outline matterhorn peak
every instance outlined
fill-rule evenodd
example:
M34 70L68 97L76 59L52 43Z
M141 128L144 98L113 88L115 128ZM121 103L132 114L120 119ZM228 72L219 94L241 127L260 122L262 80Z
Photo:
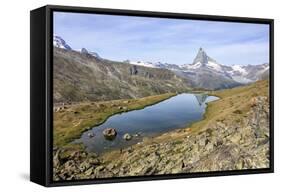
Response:
M208 61L216 62L215 60L209 57L202 47L200 47L198 52L193 62L193 64L200 63L204 65L208 63Z

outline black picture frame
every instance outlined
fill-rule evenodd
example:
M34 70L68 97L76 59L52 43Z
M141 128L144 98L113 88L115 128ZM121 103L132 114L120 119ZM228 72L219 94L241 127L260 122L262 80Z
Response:
M48 5L34 10L30 11L30 61L31 65L30 70L30 83L31 87L30 94L30 136L30 180L44 186L52 186L75 185L103 183L142 181L166 179L193 178L198 177L237 175L264 173L273 173L274 171L274 90L274 19L253 18L239 17L203 15L180 13L155 12L130 10L78 7ZM247 23L269 24L270 28L270 118L270 167L265 169L236 170L234 171L222 171L168 175L143 176L125 177L112 178L88 180L70 181L56 182L52 181L52 117L53 113L52 82L53 35L53 11L88 13L94 13L110 15L121 15L147 17L168 18L187 19L211 21L221 21Z

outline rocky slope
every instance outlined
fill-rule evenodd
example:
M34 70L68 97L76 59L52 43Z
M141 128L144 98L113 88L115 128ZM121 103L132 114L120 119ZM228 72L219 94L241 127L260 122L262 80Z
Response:
M54 103L63 102L88 101L108 100L132 98L137 98L171 92L177 92L190 90L187 80L178 76L169 70L165 69L152 68L111 61L103 59L84 49L83 52L81 52L54 47L54 72L53 76L54 82Z
M115 151L99 156L81 151L76 151L66 157L62 149L58 149L54 150L54 180L63 180L116 177L125 176L148 175L167 174L197 172L229 170L235 170L259 168L269 168L269 113L268 82L258 82L258 83L247 87L230 90L226 93L222 91L214 94L221 96L221 100L213 102L211 107L220 110L217 116L211 117L207 112L205 122L200 124L200 129L196 129L195 126L169 133L167 133L155 138L145 140L137 145L119 151ZM220 109L216 108L219 104L230 106L225 109Z

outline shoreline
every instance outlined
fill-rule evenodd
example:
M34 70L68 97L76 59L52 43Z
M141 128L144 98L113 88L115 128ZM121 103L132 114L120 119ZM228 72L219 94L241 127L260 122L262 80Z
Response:
M234 90L241 88L244 89L249 87L250 89L251 85L245 85L247 86L242 86L235 88L228 89L215 91L212 91L212 93L203 93L208 95L209 96L214 96L219 98L219 99L206 103L206 106L205 111L201 120L193 122L188 126L169 131L156 136L150 137L143 137L143 140L140 142L127 147L122 149L123 150L127 150L131 148L135 148L144 147L151 144L156 143L161 144L161 142L166 142L171 141L177 139L181 139L188 136L193 135L199 134L205 131L205 127L208 127L208 125L213 123L217 121L221 115L219 114L214 118L210 118L210 110L213 110L213 108L218 108L215 106L216 102L225 102L229 95L225 95L219 93L223 92L229 90L229 91ZM109 155L111 155L111 153L119 153L117 152L121 149L113 149L115 150L108 151L101 154L100 153L101 157ZM243 108L245 104L240 106ZM200 125L200 129L199 130L198 125Z
M143 137L141 141L132 145L122 148L118 149L114 149L100 153L100 155L113 152L115 151L124 150L133 146L140 145L144 146L147 143L156 142L154 141L164 140L168 137L173 137L170 139L175 139L183 133L195 134L199 134L199 133L204 131L204 127L205 127L212 122L218 121L221 115L220 113L213 115L213 110L218 111L217 108L220 108L220 105L214 106L216 102L223 103L228 103L227 98L231 96L227 94L227 95L221 94L225 92L230 92L233 90L237 90L241 89L250 88L252 85L245 85L247 86L242 86L235 88L228 89L209 92L208 96L214 96L219 98L219 99L206 103L205 111L201 120L193 122L185 127L169 131L155 136L147 137ZM177 93L169 94L168 92L169 96L155 102L145 105L143 105L123 111L123 110L110 114L102 121L88 128L83 130L80 135L84 132L88 130L105 122L109 118L114 115L142 109L156 104L182 93ZM72 148L71 145L79 145L79 148L85 151L85 149L83 145L79 143L71 143L78 138L75 138L64 146ZM150 97L156 97L168 94L161 94L163 95L149 96ZM127 100L121 99L123 100L113 100L115 101L119 101L123 102ZM147 97L136 99L137 100L147 99ZM74 149L77 149L76 146L74 146ZM189 91L188 94L192 94ZM111 102L110 100L105 102ZM187 134L182 134L185 136ZM94 153L93 151L89 153ZM243 105L240 106L243 107Z
M127 147L108 150L98 154L98 155L102 156L107 153L122 151L135 146L143 146L148 145L154 142L156 142L160 140L165 140L165 137L170 136L176 136L176 137L180 135L183 137L188 135L188 133L191 133L192 125L195 123L205 120L205 114L207 110L208 106L208 103L211 103L219 100L222 99L218 97L218 99L205 103L206 105L205 111L202 117L202 119L195 121L180 128L178 128L162 133L156 134L149 136L142 137L140 141L134 144L126 146ZM92 151L88 153L95 153L97 152ZM215 96L213 95L207 95L210 96ZM189 94L193 94L191 93L186 93ZM181 92L179 95L182 94ZM170 98L172 98L171 96ZM156 102L155 104L157 104ZM174 139L173 137L172 139Z
M97 105L107 106L106 107L104 111L109 110L106 112L100 112L102 117L97 120L93 120L88 123L87 125L83 126L80 127L79 130L75 130L76 133L68 137L64 142L55 144L55 146L61 147L70 145L74 140L78 138L86 131L93 128L94 127L102 124L109 118L114 115L128 112L136 110L140 110L145 108L156 104L166 100L173 97L177 95L179 93L168 93L164 94L151 96L135 99L124 99L108 101L94 102L85 102L71 106L66 105L66 109L71 110L72 107L76 108L76 107L80 108L79 107L83 108L85 106L98 104ZM87 111L89 115L93 115L93 111L95 111L90 109ZM58 142L54 137L54 143ZM112 109L116 109L113 112ZM89 118L84 121L91 119ZM72 125L72 127L75 126L76 125ZM118 107L118 109L115 108ZM53 129L56 130L56 128Z

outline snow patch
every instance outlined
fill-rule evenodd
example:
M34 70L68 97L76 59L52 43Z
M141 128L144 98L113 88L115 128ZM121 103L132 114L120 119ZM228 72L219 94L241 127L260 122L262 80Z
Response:
M214 62L208 61L207 66L208 66L212 68L217 71L222 71L222 67L218 64Z
M242 75L246 75L249 73L241 66L237 65L233 65L232 68L234 73L236 71L241 73Z
M232 76L232 79L237 82L244 84L250 83L253 82L253 81L245 77L241 76Z
M202 65L202 63L200 62L198 62L194 64L188 64L184 66L185 68L190 69L197 69L201 67Z
M137 61L129 61L130 64L142 66L153 68L159 68L157 67L153 64L151 62Z

